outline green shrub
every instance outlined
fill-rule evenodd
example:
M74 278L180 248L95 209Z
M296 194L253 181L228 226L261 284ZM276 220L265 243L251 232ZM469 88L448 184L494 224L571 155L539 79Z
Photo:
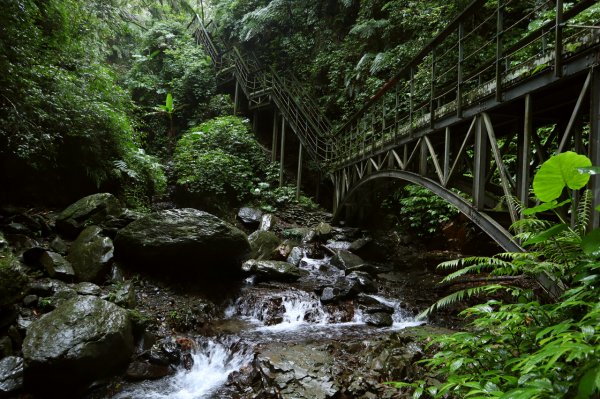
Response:
M139 210L146 210L150 204L153 196L162 194L166 191L167 180L163 170L163 166L156 157L147 154L141 149L133 148L127 152L125 159L114 161L115 174L122 180L124 186L123 193L124 200L127 206Z
M174 156L174 164L177 184L180 189L205 203L210 200L218 201L223 200L235 202L241 201L249 196L255 183L261 180L267 165L263 151L251 133L247 123L238 117L227 116L215 118L189 130L177 143Z

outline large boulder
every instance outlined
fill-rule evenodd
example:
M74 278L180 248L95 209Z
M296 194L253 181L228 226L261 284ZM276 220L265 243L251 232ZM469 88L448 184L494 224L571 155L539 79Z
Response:
M122 211L122 207L118 199L109 193L98 193L83 198L74 203L69 206L59 214L56 220L56 228L62 234L68 237L76 237L86 226L100 224L110 216L117 217Z
M37 390L47 395L49 391L66 393L65 387L69 387L69 392L74 395L93 381L120 372L127 364L133 352L132 326L127 311L111 303L93 296L79 296L65 302L53 311L43 316L31 324L23 343L23 352L25 363L25 385L28 389Z
M67 258L75 271L75 275L79 281L97 282L101 282L104 278L109 270L113 255L114 248L111 239L101 235L102 229L97 226L90 226L81 232L81 233L73 243Z
M261 222L263 214L261 210L253 208L247 207L241 207L236 217L245 225L252 228L257 228Z
M75 277L75 273L73 268L71 264L61 255L55 252L49 251L45 251L40 257L39 261L46 271L51 278L55 278L62 279L67 281L71 280Z
M240 230L209 213L190 208L157 211L133 222L119 231L115 239L115 254L117 258L132 264L161 270L166 267L179 272L184 272L187 277L190 273L204 276L221 277L239 273L239 264L251 250L246 235Z
M335 254L331 260L331 264L343 270L352 268L365 263L361 258L354 254L346 250L337 250Z

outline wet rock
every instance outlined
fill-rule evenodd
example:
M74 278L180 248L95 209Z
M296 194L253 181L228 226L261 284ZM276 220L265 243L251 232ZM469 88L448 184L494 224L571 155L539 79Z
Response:
M241 207L236 217L243 222L242 223L251 228L257 228L261 222L263 216L263 212L258 209L247 207Z
M134 211L128 209L124 209L118 216L110 215L100 224L104 232L108 237L114 238L119 230L125 227L129 224L143 217L142 213Z
M75 276L75 272L71 264L61 255L55 252L50 251L46 251L40 256L39 261L44 268L50 277L59 279L67 281L71 281Z
M375 261L384 261L390 254L390 250L384 244L374 240L370 238L359 238L351 243L348 250L362 258L369 259Z
M23 292L28 282L28 278L22 271L18 261L10 254L4 255L0 254L0 308L7 305L18 302L23 298L24 294Z
M165 365L155 364L150 363L146 361L137 361L130 363L125 373L125 378L131 381L152 380L162 378L174 374L174 370L170 367Z
M0 359L4 358L13 354L13 346L10 337L6 336L1 336L0 339Z
M384 312L376 312L374 313L368 313L363 315L363 319L366 324L378 327L385 327L392 326L393 322L391 314Z
M127 311L111 303L92 296L81 296L69 300L31 324L23 343L23 353L25 361L25 381L27 386L35 390L57 390L64 391L64 386L69 386L71 393L77 392L95 379L115 374L123 366L127 364L133 351L133 339Z
M74 286L74 290L80 295L86 295L97 296L101 294L102 293L102 289L97 285L89 282L83 282L79 283Z
M256 275L259 281L277 281L292 282L297 280L303 275L307 274L307 272L286 262L278 261L271 261L249 260L242 265L242 270L247 273Z
M352 268L365 263L361 258L354 254L348 251L344 250L337 250L335 254L331 260L331 264L343 270L348 268Z
M154 344L150 350L148 354L148 358L151 363L154 364L166 366L173 364L174 365L179 365L182 361L182 353L180 348L177 344L173 338L166 338L161 341Z
M288 257L287 258L287 262L297 267L300 263L302 259L304 256L304 251L299 247L293 247Z
M370 275L375 275L382 271L377 267L369 263L364 263L355 266L351 266L345 269L346 274L350 274L353 272L361 272L366 273Z
M276 227L280 222L279 218L272 214L264 214L261 219L260 225L259 226L259 230L267 231L271 231L275 229Z
M68 251L69 247L67 243L61 237L57 236L52 240L50 244L50 248L56 252L62 255L65 255Z
M13 356L9 356L0 360L0 396L11 394L13 394L23 388L23 358Z
M162 270L165 265L180 272L187 278L190 273L203 276L229 278L239 272L239 262L251 251L246 235L241 231L211 214L190 208L159 211L145 216L119 231L115 240L115 250L118 258L128 262L148 269L153 267L157 270Z
M81 199L69 206L59 214L56 220L56 228L62 234L68 237L76 237L87 225L97 225L105 221L108 216L118 216L122 211L122 207L118 199L109 193L101 193L88 196Z
M33 233L29 228L24 225L20 223L14 222L12 222L4 226L4 231L8 234L15 234L32 235L36 235L34 231Z
M336 302L356 296L360 291L360 285L356 280L352 280L341 277L337 278L333 286L329 286L324 288L321 296L321 302L325 303L329 303Z
M114 284L113 288L109 294L107 299L112 302L120 306L131 309L135 307L136 303L136 298L134 286L131 282L127 282L120 284Z
M358 271L354 271L346 276L346 279L356 281L360 287L360 291L372 293L377 292L377 286L375 282L371 279L368 273Z
M97 226L90 226L83 230L73 243L67 258L73 266L77 279L81 281L96 282L103 281L109 269L110 263L113 257L113 244L110 238L101 236L102 229Z
M248 236L248 241L252 251L250 256L254 259L261 260L278 260L282 258L278 251L278 248L281 242L279 238L274 232L258 230Z
M381 302L374 298L368 295L360 294L356 300L359 309L366 313L370 314L379 312L393 314L394 312L394 308Z
M40 248L40 243L28 236L21 234L6 234L5 237L13 251L17 255L22 254L24 258L27 251L33 248L39 248L40 254L42 249L44 248ZM24 261L27 265L28 263L25 258Z
M330 238L333 234L333 230L330 224L324 222L320 222L313 230L315 233L315 238L319 240L320 241L325 241Z
M286 238L298 241L302 241L307 242L308 240L304 239L310 234L315 234L309 228L301 227L296 227L298 228L293 228L287 229L282 232L283 237Z
M66 283L62 281L49 278L44 278L35 280L30 283L27 291L31 294L37 295L41 297L46 297L54 295L57 292L65 288L67 289L69 288Z
M254 366L259 369L266 386L265 388L275 388L278 392L278 397L300 399L324 399L333 397L338 393L339 388L332 375L334 361L324 347L309 345L289 344L270 344L257 355Z
M21 332L25 332L29 327L34 320L35 320L35 316L33 314L30 309L26 309L26 310L30 311L24 314L23 313L23 312L18 316L16 324L17 329Z

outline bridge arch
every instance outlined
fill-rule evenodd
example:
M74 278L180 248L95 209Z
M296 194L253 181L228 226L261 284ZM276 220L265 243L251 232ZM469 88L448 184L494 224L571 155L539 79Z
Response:
M413 183L425 188L454 206L469 219L486 233L501 247L508 252L523 252L523 248L515 241L513 236L503 227L488 215L478 210L471 204L457 194L433 180L413 172L397 170L389 170L376 172L363 178L351 187L341 200L334 215L334 221L339 220L345 208L346 203L355 195L359 193L364 186L376 180L385 179L397 179Z

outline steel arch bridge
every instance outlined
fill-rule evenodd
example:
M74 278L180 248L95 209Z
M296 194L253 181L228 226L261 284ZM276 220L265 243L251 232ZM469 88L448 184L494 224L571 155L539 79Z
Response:
M203 20L197 16L190 25L199 44L203 45L213 61L221 81L235 83L235 108L239 109L243 97L255 117L261 113L272 116L272 161L280 164L280 185L283 181L283 168L289 148L286 144L286 128L297 136L298 163L297 189L302 185L303 153L308 154L333 184L333 211L339 220L356 204L353 200L370 187L367 183L384 179L398 179L421 185L455 206L508 251L522 250L508 231L506 220L519 220L519 205L530 205L529 192L531 177L538 166L553 154L569 150L587 154L595 165L600 165L600 21L593 10L599 6L596 0L576 0L563 4L563 0L539 0L524 14L514 12L517 0L475 0L394 76L353 116L335 125L325 118L297 80L260 66L256 59L233 47L223 52L216 46ZM600 182L592 178L594 205L600 205ZM553 15L534 29L530 29L530 22L542 15ZM599 213L594 213L592 226L600 225ZM499 208L505 216L497 218Z

